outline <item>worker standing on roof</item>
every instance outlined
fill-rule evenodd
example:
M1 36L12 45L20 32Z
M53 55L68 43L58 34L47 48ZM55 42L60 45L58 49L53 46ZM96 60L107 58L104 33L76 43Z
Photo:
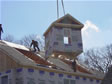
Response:
M3 33L2 24L0 24L0 41L1 39L1 33Z
M38 42L33 40L32 41L30 45L30 49L31 48L33 44L34 52L36 52L36 47L40 53L40 50L38 46Z

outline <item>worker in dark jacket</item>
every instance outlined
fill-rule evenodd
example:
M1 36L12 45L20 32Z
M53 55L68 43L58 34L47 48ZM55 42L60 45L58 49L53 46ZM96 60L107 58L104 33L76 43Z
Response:
M72 63L72 67L75 73L76 71L76 60L74 58L74 61Z
M1 39L1 33L3 33L2 24L0 24L0 41Z
M40 53L40 50L38 46L38 42L33 40L32 41L30 45L30 49L31 48L33 44L34 52L36 52L36 47Z

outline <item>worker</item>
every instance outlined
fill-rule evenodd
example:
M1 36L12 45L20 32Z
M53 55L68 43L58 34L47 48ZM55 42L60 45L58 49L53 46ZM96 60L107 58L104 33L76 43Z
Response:
M0 41L1 39L1 34L3 33L2 24L0 24Z
M36 47L40 53L40 50L38 46L38 42L33 40L32 41L30 45L30 49L31 48L33 44L34 52L36 52Z
M74 58L74 61L72 63L72 67L75 73L76 71L76 62Z

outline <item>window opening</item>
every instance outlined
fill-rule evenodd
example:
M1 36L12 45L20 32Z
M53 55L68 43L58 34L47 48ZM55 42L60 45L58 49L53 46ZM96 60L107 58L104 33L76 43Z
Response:
M64 37L64 44L71 44L71 38L69 37Z
M64 37L64 44L69 44L69 38L68 37Z

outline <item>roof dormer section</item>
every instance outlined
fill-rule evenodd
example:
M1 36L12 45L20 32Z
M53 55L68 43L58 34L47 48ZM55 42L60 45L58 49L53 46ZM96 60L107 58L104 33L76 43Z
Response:
M82 29L84 25L76 19L69 14L66 14L66 15L58 19L51 24L44 34L44 37L49 31L49 29L50 31L52 27L57 27L62 28L60 27L65 28L73 28L78 29L76 28L81 29Z
M84 25L81 23L69 14L66 14L66 15L55 21L55 23L62 23L67 24L80 25Z

